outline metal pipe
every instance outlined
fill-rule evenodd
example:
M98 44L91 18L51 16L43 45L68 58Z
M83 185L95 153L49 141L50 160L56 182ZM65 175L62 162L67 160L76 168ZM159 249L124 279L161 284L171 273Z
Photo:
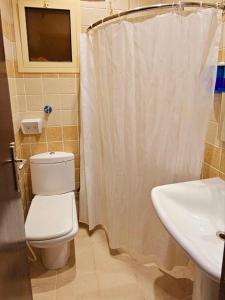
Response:
M134 8L129 10L123 11L119 13L108 16L100 20L99 20L88 27L87 32L88 32L92 29L104 23L112 20L118 18L128 15L153 9L158 9L179 8L183 9L186 7L196 7L201 8L199 7L208 8L215 8L225 10L225 5L208 3L194 2L179 2L177 3L173 3L157 4L146 6Z

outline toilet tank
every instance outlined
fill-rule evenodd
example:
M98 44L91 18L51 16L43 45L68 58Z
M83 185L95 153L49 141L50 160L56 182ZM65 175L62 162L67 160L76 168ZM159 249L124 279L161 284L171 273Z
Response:
M50 195L61 194L75 190L75 177L74 156L72 153L62 152L47 152L32 156L30 159L32 187L33 194L40 195Z

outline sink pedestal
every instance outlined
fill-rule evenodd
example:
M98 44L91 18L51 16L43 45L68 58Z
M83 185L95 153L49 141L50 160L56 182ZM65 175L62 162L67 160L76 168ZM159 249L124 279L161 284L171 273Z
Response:
M216 300L218 299L219 291L219 282L216 281L212 279L203 271L200 268L196 267L196 278L194 284L193 295L192 300Z

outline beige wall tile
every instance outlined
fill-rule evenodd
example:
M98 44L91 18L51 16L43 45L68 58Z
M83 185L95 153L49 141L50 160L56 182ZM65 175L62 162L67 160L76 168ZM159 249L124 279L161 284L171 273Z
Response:
M76 95L74 94L63 94L61 95L60 96L61 102L61 106L63 110L78 110L78 100Z
M29 111L43 111L44 105L43 98L41 94L39 95L27 95L26 97L27 103L27 107Z
M221 155L220 170L221 172L225 173L225 149L222 149L221 152L222 152Z
M24 78L16 78L16 87L17 95L25 95L25 83Z
M15 70L14 63L15 59L14 54L15 43L9 40L8 38L4 37L3 38L4 42L5 56L6 61L8 61L12 64L13 68L14 76L12 77L15 77Z
M21 146L16 145L15 148L16 157L19 158L23 157L22 156L22 150Z
M18 113L20 114L20 120L28 118L40 118L44 120L45 115L43 111L25 111L27 112L22 112Z
M50 128L46 128L46 132L47 140L48 142L57 141L62 141L62 128L60 127L48 127Z
M218 123L211 121L210 120L208 127L206 139L206 143L211 144L216 146L220 146L221 144L221 142L218 137Z
M54 110L61 110L61 95L57 94L44 94L43 99L44 97L44 106L46 105L50 105L52 108L54 113Z
M205 162L214 167L217 169L219 169L220 163L221 154L221 150L220 148L206 143L205 154Z
M46 134L46 129L43 129L41 134L38 134L30 135L30 143L36 143L45 142L47 141Z
M24 175L24 180L25 184L29 187L27 188L31 188L31 173L30 172L26 172Z
M58 86L60 95L61 94L75 94L76 92L76 79L74 78L60 78L60 80L58 80Z
M80 170L81 169L77 168L75 170L75 180L76 182L80 182Z
M65 141L68 140L78 140L78 126L65 126L67 127L63 127L63 138Z
M79 154L79 143L76 141L64 141L64 151L73 153L75 154Z
M80 155L75 155L75 166L76 168L80 168Z
M8 77L15 77L15 73L14 62L10 60L7 60L6 58L6 63L7 73Z
M20 147L21 145L21 135L19 131L15 133L15 142L17 147Z
M16 115L18 112L18 100L16 96L11 97L13 96L10 97L11 99L10 98L11 102L12 116L15 117L16 117Z
M48 142L48 151L64 151L63 142Z
M210 120L218 123L220 119L221 104L221 100L222 100L221 94L215 94L214 97L213 107Z
M42 79L40 78L26 78L24 79L25 85L25 91L27 95L42 95Z
M63 126L78 125L78 112L74 110L64 110L66 111L62 111L62 122Z
M9 23L4 19L2 19L2 26L3 36L8 39L11 40L11 28Z
M47 143L34 143L36 144L31 144L31 154L33 155L45 152L47 152Z
M219 50L218 56L218 60L219 62L223 62L223 50Z
M80 7L83 8L95 8L106 9L108 5L108 1L81 1L80 3Z
M203 169L203 177L205 178L218 176L223 173L219 171L221 167L222 169L221 163L222 165L221 158L221 147L223 147L223 142L219 139L218 134L218 127L220 119L221 103L222 94L215 94L213 108L209 124L206 140L205 159L206 164Z
M57 110L53 110L53 112L49 115L45 115L46 126L49 127L57 127L62 126L62 112L58 110L57 112Z
M82 26L87 26L92 24L100 19L101 19L107 16L107 10L105 9L94 8L90 8L82 7L81 10Z
M225 173L223 173L219 172L219 177L224 180L225 180Z
M19 132L21 144L31 143L30 142L30 135L24 135L21 130Z
M61 82L57 79L59 78L43 78L43 93L46 94L58 94L59 92L59 82Z
M209 178L218 177L220 173L218 170L210 166L211 165L204 164L203 169L203 177L204 179Z
M15 78L8 78L8 83L9 87L10 97L13 97L17 95L16 90L16 83Z
M27 108L26 100L26 96L24 95L19 95L17 96L18 102L18 108L19 112L25 112Z
M113 0L112 3L112 8L118 10L125 10L129 9L130 4L129 1L130 0Z
M22 158L25 159L29 159L31 155L31 149L30 144L22 144L21 146L22 154Z

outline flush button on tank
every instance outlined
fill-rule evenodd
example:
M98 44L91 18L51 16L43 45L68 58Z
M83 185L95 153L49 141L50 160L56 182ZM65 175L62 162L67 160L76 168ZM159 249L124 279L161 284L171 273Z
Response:
M48 154L53 155L56 153L53 151Z

